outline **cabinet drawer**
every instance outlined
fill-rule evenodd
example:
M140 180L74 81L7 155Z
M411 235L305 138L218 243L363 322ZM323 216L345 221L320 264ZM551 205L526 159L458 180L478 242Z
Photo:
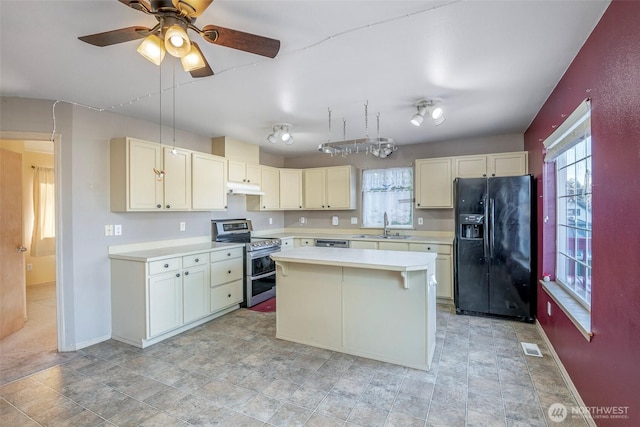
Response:
M153 275L170 271L179 270L181 267L181 258L172 258L158 261L154 261L149 263L149 274Z
M229 259L234 258L241 257L244 249L241 247L236 247L238 248L233 248L215 251L210 253L210 261L215 262Z
M243 298L243 280L236 280L236 281L211 288L211 312L215 312L222 309L238 303L242 302Z
M209 253L201 253L199 254L185 256L182 258L182 262L183 268L187 268L192 267L198 265L203 265L209 263Z
M441 254L451 254L451 245L438 244L424 243L410 243L410 251L423 252L431 252Z
M211 286L216 286L225 283L243 278L243 264L241 259L236 258L217 262L211 264Z

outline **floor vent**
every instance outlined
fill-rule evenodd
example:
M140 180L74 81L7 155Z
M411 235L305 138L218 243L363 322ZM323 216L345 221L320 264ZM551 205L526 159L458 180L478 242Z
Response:
M525 355L539 357L543 357L543 356L537 344L521 342L521 345L525 354Z

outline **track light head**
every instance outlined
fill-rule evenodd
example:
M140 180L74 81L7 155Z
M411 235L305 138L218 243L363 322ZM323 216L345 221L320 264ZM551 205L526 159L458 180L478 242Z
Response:
M273 129L272 133L268 135L267 139L270 143L274 144L279 141L283 142L287 145L292 145L294 140L291 134L291 130L292 126L290 124L282 123L278 123L273 125Z

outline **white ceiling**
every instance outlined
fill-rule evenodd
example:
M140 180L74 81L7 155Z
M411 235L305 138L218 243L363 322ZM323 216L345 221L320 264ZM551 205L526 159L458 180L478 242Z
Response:
M197 21L198 27L214 24L281 40L280 54L273 60L207 43L191 31L216 75L195 80L178 65L175 75L175 127L206 136L226 136L261 145L266 151L286 156L316 152L318 144L328 141L328 108L332 108L332 141L343 140L343 118L346 122L346 139L365 137L364 103L368 102L370 137L376 137L376 114L380 112L380 136L394 139L400 145L517 132L524 132L600 18L609 2L568 0L550 1L366 1L362 0L322 1L215 0ZM136 25L153 27L155 19L113 0L88 1L84 0L62 1L0 0L0 91L1 95L66 101L159 122L161 92L164 125L173 124L173 58L167 55L162 67L162 93L160 87L160 69L136 53L137 41L101 48L82 43L76 37ZM437 127L424 123L419 129L408 123L420 98L440 98L447 111L447 120ZM274 122L292 123L295 142L293 146L273 145L265 140Z

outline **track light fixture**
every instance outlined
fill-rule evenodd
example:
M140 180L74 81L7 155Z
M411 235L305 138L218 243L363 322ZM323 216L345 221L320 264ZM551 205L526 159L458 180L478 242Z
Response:
M417 111L412 117L410 121L414 126L420 126L423 122L425 116L427 116L431 119L433 124L437 126L441 124L445 121L444 108L436 104L435 100L420 100L415 104Z
M278 123L273 125L273 132L268 135L267 139L270 143L274 144L279 141L283 142L287 145L291 145L294 141L293 137L291 134L292 125L285 123Z

